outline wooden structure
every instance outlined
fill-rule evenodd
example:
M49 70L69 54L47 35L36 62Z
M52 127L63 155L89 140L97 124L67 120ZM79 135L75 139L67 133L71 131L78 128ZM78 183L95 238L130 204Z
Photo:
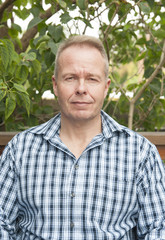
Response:
M143 135L145 137L156 146L163 161L165 161L165 132L139 132L139 134Z
M139 134L143 135L145 137L154 144L155 144L158 150L163 161L165 161L165 132L139 132ZM0 132L0 154L1 154L5 146L11 139L16 133L17 132Z

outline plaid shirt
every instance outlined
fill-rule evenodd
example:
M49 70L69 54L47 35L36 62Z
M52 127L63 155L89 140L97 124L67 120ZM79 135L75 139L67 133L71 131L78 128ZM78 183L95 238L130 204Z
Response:
M60 115L58 115L46 123L30 129L16 135L8 144L1 157L0 164L0 240L7 240L11 239L20 240L131 240L135 239L156 240L160 240L165 239L165 170L159 155L156 149L148 140L117 123L102 111L102 133L93 138L93 139L78 159L76 158L61 141L59 137L60 125Z

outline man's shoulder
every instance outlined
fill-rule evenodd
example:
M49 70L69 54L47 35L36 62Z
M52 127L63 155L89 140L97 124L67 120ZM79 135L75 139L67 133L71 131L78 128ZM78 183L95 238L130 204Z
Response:
M60 119L60 114L57 115L46 122L41 124L28 129L24 131L24 133L28 132L36 134L45 134L49 131L52 131L59 128L61 117Z
M9 143L15 143L19 141L24 141L22 140L29 136L31 136L30 135L35 138L35 137L39 138L38 137L46 136L48 138L55 134L59 131L61 118L60 119L60 114L57 115L46 122L42 124L29 128L15 135Z
M123 137L131 139L129 140L133 142L137 141L135 142L138 144L148 144L153 146L153 144L146 138L139 133L141 132L136 132L123 125L120 124L111 117L108 114L103 111L102 110L103 125L103 129L104 133L108 136L109 135L110 137L116 134L116 132L118 136L123 138Z

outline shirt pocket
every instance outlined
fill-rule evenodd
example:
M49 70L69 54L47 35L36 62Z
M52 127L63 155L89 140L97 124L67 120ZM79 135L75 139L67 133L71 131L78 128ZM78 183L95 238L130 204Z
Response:
M96 220L101 223L114 223L122 220L119 218L130 218L132 213L133 214L134 214L136 210L136 185L135 178L125 178L119 177L115 179L111 178L105 182L104 183L100 181L100 182L97 189L95 194L96 198L95 201L93 198L93 206L90 207L95 211L92 211L92 217Z

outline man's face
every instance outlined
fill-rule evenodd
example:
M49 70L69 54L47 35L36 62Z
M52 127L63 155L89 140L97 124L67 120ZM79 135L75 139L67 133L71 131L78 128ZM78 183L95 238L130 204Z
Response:
M98 50L92 47L86 46L70 46L61 53L59 60L59 64L58 79L53 79L53 87L55 95L57 96L61 111L61 115L71 121L81 121L94 119L100 115L100 111L103 104L104 99L107 93L110 82L110 80L105 80L105 62L102 56Z

